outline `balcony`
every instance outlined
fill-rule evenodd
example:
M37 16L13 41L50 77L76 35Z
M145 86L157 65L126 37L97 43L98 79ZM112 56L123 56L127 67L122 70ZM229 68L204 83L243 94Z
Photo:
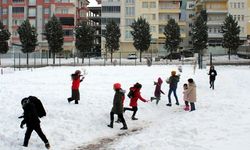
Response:
M208 33L208 38L223 38L223 35L220 33Z
M217 20L213 21L207 21L207 25L211 25L215 26L216 24L216 26L221 25L223 24L223 20Z
M181 10L177 8L175 9L159 9L159 13L181 13Z
M214 9L207 9L206 13L207 11L207 14L226 14L229 12L225 9L220 9L222 10Z

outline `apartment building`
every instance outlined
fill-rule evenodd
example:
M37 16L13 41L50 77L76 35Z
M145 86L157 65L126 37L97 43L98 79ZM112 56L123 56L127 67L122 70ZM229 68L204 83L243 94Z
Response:
M208 34L208 52L219 54L223 54L227 52L226 51L223 47L222 49L222 40L223 36L221 32L221 27L228 13L228 0L196 0L196 12L197 16L199 14L201 10L205 10L207 14L207 18Z
M195 0L186 0L185 9L184 16L185 14L186 25L185 29L186 35L185 42L187 43L184 43L188 46L185 48L190 48L194 47L191 45L193 44L192 41L192 28L194 23L195 9Z
M45 38L42 34L44 31L45 25L53 14L59 19L63 26L64 36L64 51L72 52L74 49L74 37L73 32L74 28L78 21L82 19L86 18L86 12L88 11L87 6L90 2L87 0L1 0L0 7L1 8L0 13L0 18L4 24L8 27L9 31L13 34L10 40L10 45L16 44L20 43L19 38L17 31L18 26L20 26L23 21L28 18L31 24L37 29L38 37L38 43L37 50L42 51L48 51L48 46L47 42Z
M238 20L238 25L239 25L241 30L240 35L240 39L242 43L245 43L247 40L247 25L248 25L250 20L250 16L249 12L248 5L250 1L250 0L228 0L228 13L232 15L237 22Z

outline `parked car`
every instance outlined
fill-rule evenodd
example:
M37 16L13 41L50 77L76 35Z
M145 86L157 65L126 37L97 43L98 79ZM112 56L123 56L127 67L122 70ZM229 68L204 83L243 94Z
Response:
M190 49L191 50L184 50L181 52L181 56L182 54L185 58L188 57L193 57L194 56L194 52Z
M128 59L137 59L137 55L133 53L132 54L128 54L127 60Z
M164 59L181 59L181 54L176 52L173 52L171 56L171 53L164 57L162 58ZM171 58L171 57L172 57L173 58Z

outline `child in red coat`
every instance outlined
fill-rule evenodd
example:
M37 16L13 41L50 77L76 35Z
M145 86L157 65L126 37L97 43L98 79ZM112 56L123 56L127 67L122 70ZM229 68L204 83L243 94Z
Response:
M133 111L133 114L131 118L133 120L138 120L138 118L135 118L136 113L138 109L137 104L137 100L139 99L144 102L148 102L149 101L141 97L140 90L142 87L143 86L139 83L137 83L132 87L129 89L133 91L133 95L130 100L130 106L133 108L124 107L124 112L127 110Z
M71 75L72 81L72 96L69 98L68 99L69 104L71 101L75 100L75 104L78 104L78 102L80 99L80 95L79 90L80 82L82 82L84 78L83 76L80 80L80 78L82 75L81 76L81 72L80 70L76 70L74 74Z

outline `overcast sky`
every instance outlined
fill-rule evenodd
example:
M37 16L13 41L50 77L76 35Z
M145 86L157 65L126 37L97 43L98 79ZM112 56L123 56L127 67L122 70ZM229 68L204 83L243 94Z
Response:
M87 6L98 6L98 5L96 1L97 0L89 0L90 4Z

